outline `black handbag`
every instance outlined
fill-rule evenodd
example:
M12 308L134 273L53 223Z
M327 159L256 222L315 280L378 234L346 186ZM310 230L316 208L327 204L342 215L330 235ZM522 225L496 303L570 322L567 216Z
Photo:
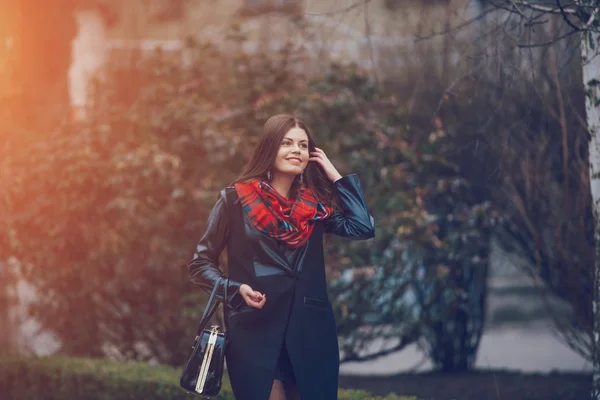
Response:
M221 276L216 282L212 291L200 322L191 355L180 377L180 386L187 391L207 398L211 398L217 395L221 389L226 347L228 342L227 327L228 312L227 301L227 294L229 279ZM218 287L222 279L224 279L223 304L225 331L221 331L219 325L214 325L209 329L205 329L207 324L216 311L220 303L215 298Z

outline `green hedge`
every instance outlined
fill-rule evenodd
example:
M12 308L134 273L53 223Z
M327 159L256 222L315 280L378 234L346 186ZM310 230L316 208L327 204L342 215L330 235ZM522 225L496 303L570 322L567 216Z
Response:
M166 399L199 399L199 397L188 394L178 386L180 370L162 365L150 365L140 362L120 362L102 359L68 358L59 357L21 358L0 358L0 391L2 399L11 399L28 400L32 399L61 400L84 399L89 400ZM413 397L402 397L394 395L383 397L372 397L365 391L339 389L339 400L418 400ZM226 376L218 400L235 400Z

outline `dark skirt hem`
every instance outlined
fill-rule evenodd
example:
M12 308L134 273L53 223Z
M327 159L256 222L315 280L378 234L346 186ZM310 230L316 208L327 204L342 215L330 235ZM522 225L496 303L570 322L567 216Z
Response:
M275 370L274 374L274 378L282 382L286 383L290 382L295 383L295 377L292 364L291 363L285 344L281 348L280 354Z

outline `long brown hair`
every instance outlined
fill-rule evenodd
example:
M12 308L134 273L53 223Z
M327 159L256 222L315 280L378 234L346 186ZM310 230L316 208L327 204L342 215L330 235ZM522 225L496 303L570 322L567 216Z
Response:
M266 180L268 171L272 168L277 156L282 141L288 131L293 128L297 127L304 130L308 136L309 148L309 152L314 152L316 146L310 131L307 126L293 115L285 114L281 114L270 117L267 121L264 126L258 142L251 156L242 173L233 183L242 182L247 182L255 179ZM337 198L334 193L333 184L327 177L321 166L313 162L309 162L304 172L304 180L309 188L314 192L319 202L332 206L337 209L339 204ZM292 185L291 192L293 197L300 183L297 176Z

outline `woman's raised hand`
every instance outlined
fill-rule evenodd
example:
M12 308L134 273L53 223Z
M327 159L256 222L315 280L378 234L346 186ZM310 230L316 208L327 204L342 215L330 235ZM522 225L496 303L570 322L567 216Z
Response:
M240 294L245 301L248 306L255 308L261 309L264 305L266 301L266 293L264 295L257 291L253 290L250 286L246 284L242 284L239 289Z
M310 156L309 161L313 161L319 164L323 169L329 179L333 182L341 178L342 177L335 167L333 165L323 150L319 148L315 148L315 152L310 152Z

